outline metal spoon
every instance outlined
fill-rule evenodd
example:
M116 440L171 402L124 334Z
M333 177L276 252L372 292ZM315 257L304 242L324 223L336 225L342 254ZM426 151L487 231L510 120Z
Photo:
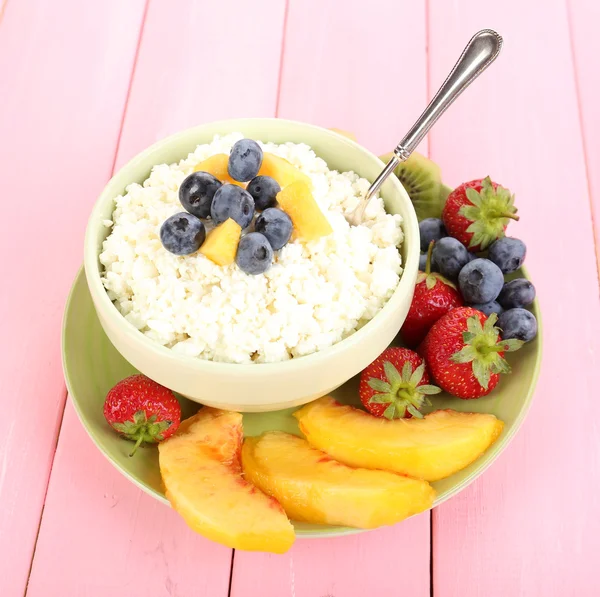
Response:
M394 150L392 158L370 187L362 201L350 215L348 219L352 225L358 225L362 222L366 208L370 200L378 191L384 182L397 166L408 158L441 115L454 101L497 57L501 49L503 41L501 36L495 31L487 29L475 34L469 42L452 70L426 109Z

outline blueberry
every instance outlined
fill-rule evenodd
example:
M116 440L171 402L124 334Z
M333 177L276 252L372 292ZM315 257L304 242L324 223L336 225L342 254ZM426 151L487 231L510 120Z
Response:
M255 275L260 274L268 270L272 264L273 254L273 250L268 240L263 234L256 232L252 232L242 237L239 243L236 258L236 263L241 270L248 274Z
M432 262L442 275L452 280L456 279L460 271L469 261L468 251L459 241L451 237L444 237L434 244L432 256Z
M468 252L468 262L470 262L478 258L479 258L477 254L476 253Z
M509 339L514 338L527 342L533 339L537 333L537 321L534 315L530 312L522 308L513 308L506 311L499 316L498 325L502 331L502 339Z
M237 222L242 228L246 228L252 220L254 213L254 201L251 195L247 191L236 185L230 184L224 184L216 192L213 199L211 209L211 216L216 225L220 224L230 218Z
M267 176L257 176L251 180L246 189L254 199L255 203L255 208L258 210L263 210L275 206L277 194L281 191L281 187L277 181L271 177Z
M419 259L419 271L424 272L425 272L426 269L427 255L426 253L421 253Z
M526 253L526 246L521 240L513 238L505 237L497 240L489 247L488 258L496 264L504 274L512 273L521 267L525 259Z
M292 222L289 216L282 210L275 208L268 208L256 219L255 226L256 232L263 234L269 242L273 250L280 250L289 240L292 233Z
M228 164L228 173L235 181L246 182L252 180L258 173L262 164L263 154L262 150L256 141L249 139L242 139L234 144L231 151Z
M421 252L427 252L429 245L432 240L437 241L446 236L447 236L446 230L441 219L435 218L426 218L419 223Z
M480 304L475 304L469 305L473 308L482 312L488 317L491 313L496 313L499 315L505 311L498 302L494 301L489 302Z
M497 265L486 259L481 258L477 258L465 265L460 272L458 279L461 293L463 298L466 302L478 304L487 303L496 299L502 290L504 283L504 277Z
M194 172L184 179L179 189L179 198L181 203L185 210L199 218L209 218L211 206L215 193L223 185L216 177L207 172Z
M505 284L498 298L498 302L506 309L524 307L531 304L535 298L536 294L535 288L531 282L524 278L518 278Z
M177 255L187 255L196 252L205 240L206 234L205 227L201 220L193 215L186 212L182 212L169 217L162 225L160 231L160 238L163 245L170 252Z

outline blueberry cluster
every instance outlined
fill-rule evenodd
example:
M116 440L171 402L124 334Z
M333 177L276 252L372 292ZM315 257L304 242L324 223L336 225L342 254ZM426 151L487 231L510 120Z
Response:
M457 281L464 301L489 316L493 312L499 315L498 325L501 329L503 339L514 338L525 341L531 341L537 334L537 322L535 316L526 309L534 301L536 294L533 284L524 278L517 278L505 283L505 275L515 273L522 265L526 255L526 246L520 239L506 237L500 238L490 245L486 256L480 256L469 252L461 242L448 235L441 220L436 218L427 218L419 223L420 233L421 251L426 251L430 243L434 242L431 261L433 269L452 281Z
M254 220L254 231L243 235L237 248L236 263L244 272L254 275L262 273L271 268L274 252L282 248L289 241L292 231L292 221L286 213L276 207L276 198L281 189L277 181L271 177L258 175L263 159L263 151L255 140L243 139L234 144L228 160L228 173L232 180L248 184L246 188L234 184L224 183L208 172L195 172L186 177L179 189L179 200L186 211L175 214L164 222L160 230L160 238L165 249L177 255L188 255L199 250L206 237L206 230L202 219L211 219L216 227L231 218L244 230L248 229ZM255 220L254 217L258 210L262 212Z

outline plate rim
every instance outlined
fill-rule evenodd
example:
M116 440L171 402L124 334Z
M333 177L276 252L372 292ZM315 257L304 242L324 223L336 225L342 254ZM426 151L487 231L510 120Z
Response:
M532 305L532 309L538 321L538 334L536 338L537 346L532 382L529 387L519 414L510 430L497 441L495 452L486 463L466 477L441 498L437 497L428 512L455 496L486 472L504 451L521 427L530 409L540 373L543 350L543 335L541 314L537 297ZM78 284L82 283L89 295L83 265L77 272L66 301L61 327L61 358L63 373L68 393L78 418L91 440L108 461L127 479L140 489L160 502L171 507L167 497L134 477L102 447L92 428L85 421L70 380L68 360L66 353L66 328L68 316L73 299L78 288ZM295 529L296 536L300 539L320 539L357 534L378 529L360 529L331 525L323 525L323 531ZM524 267L520 269L524 276L529 279L528 271ZM93 302L90 293L89 299L93 308Z

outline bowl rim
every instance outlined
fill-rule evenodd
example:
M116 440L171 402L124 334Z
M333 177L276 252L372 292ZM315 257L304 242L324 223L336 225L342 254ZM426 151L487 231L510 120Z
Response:
M274 118L238 118L209 122L182 130L156 142L135 156L115 172L95 201L87 223L84 242L84 267L87 283L95 308L141 349L167 361L170 365L184 367L194 372L240 376L262 377L271 374L276 367L279 374L289 373L311 367L316 361L333 360L360 344L373 328L373 322L381 322L386 315L397 308L407 294L412 293L418 269L419 241L417 216L408 194L397 177L391 176L386 183L391 185L406 204L408 217L403 217L402 227L407 258L402 264L403 270L398 284L390 297L379 311L362 327L340 341L324 349L299 357L272 363L234 363L215 361L179 354L168 348L153 341L142 333L123 317L110 299L101 281L94 230L100 225L100 211L106 201L114 201L113 191L107 192L114 178L124 170L134 167L157 151L197 132L201 134L206 127L231 129L238 125L241 131L247 124L261 122L276 122L284 126L289 125L315 131L340 143L348 145L362 152L366 159L375 160L384 168L384 163L373 153L358 143L334 131L315 125L293 120Z

